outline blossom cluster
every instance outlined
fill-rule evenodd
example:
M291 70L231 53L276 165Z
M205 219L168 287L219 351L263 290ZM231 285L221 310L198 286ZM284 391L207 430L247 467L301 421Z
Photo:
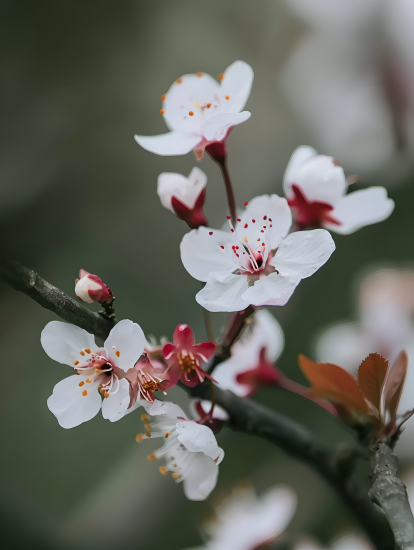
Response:
M190 227L180 243L181 260L188 274L205 285L195 299L207 312L225 312L230 314L223 340L197 343L191 327L182 323L175 328L172 340L161 345L149 341L138 323L125 319L115 324L113 314L108 315L108 306L113 304L113 293L100 277L82 270L75 284L75 294L82 302L103 304L102 315L113 322L113 327L102 347L97 346L93 335L74 325L52 320L41 334L42 347L50 358L73 369L73 374L57 384L46 404L63 428L72 428L92 419L102 410L102 417L113 422L140 408L144 429L136 437L137 443L162 437L163 446L147 455L150 462L163 459L159 472L183 483L185 495L192 500L205 500L215 487L224 452L215 438L229 418L229 412L215 404L214 385L231 391L241 397L250 397L266 386L280 386L310 398L336 415L359 414L372 423L375 434L394 435L406 418L397 418L397 407L407 371L407 354L398 346L389 351L383 338L376 349L367 349L358 359L361 363L358 382L348 371L336 365L316 363L303 356L299 357L300 366L311 384L311 389L301 387L288 379L274 363L282 353L284 342L283 329L265 306L285 306L301 280L311 276L329 260L336 247L330 232L347 235L369 225L385 220L393 211L394 204L383 187L372 187L347 193L351 183L334 157L319 154L310 146L300 146L293 152L283 178L284 197L274 194L253 197L237 207L227 166L226 141L234 127L248 120L251 113L244 110L253 82L253 69L243 61L236 61L216 80L204 73L179 77L162 99L161 114L171 132L158 136L135 136L137 143L146 150L159 155L181 155L193 151L197 160L201 160L206 152L222 169L230 208L224 228L210 228L204 210L208 177L196 166L188 176L170 172L159 174L157 190L162 205ZM251 550L274 539L288 523L296 506L296 497L290 489L278 487L259 500L249 492L239 493L237 514L233 514L234 500L222 507L220 524L210 528L208 548L228 548L236 533L239 539L237 548ZM211 385L211 398L196 402L191 416L168 399L169 390L178 384L193 388L200 384ZM370 382L382 372L384 383L375 395L370 390ZM372 322L381 323L375 311Z

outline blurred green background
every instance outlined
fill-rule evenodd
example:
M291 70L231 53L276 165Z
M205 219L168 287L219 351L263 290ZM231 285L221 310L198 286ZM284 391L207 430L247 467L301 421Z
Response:
M151 135L166 131L159 113L160 97L180 74L202 71L216 76L238 58L250 63L256 75L247 109L253 113L250 120L233 131L228 141L229 164L239 205L260 193L282 193L282 174L293 149L302 143L320 147L320 141L290 105L281 84L287 60L308 30L281 1L214 0L136 1L0 1L1 95L0 229L2 253L29 266L72 296L79 267L100 275L115 293L118 318L129 318L139 323L147 334L171 337L177 323L190 323L199 339L205 339L202 311L193 298L200 286L181 266L178 246L187 226L161 207L156 191L157 174L166 170L188 174L197 163L192 153L184 157L159 157L142 150L133 140L134 133ZM157 444L135 444L135 435L142 430L139 412L113 424L98 416L90 422L68 431L61 429L45 404L55 384L70 372L47 357L40 345L40 331L55 316L25 297L1 285L0 339L2 355L0 505L2 547L92 550L144 548L178 550L202 544L198 527L211 509L211 504L240 480L250 480L259 492L278 482L293 486L299 495L299 509L287 531L285 547L304 533L313 535L325 543L343 531L359 528L330 487L308 468L262 440L224 431L218 438L226 453L216 490L205 503L187 502L180 486L159 475L158 467L145 459ZM373 183L385 184L397 207L389 220L345 237L333 236L338 247L331 260L312 277L303 281L285 308L271 309L285 331L286 345L278 366L295 380L303 382L295 359L300 352L315 357L315 337L322 328L343 319L353 319L357 310L355 291L362 275L380 267L409 266L413 255L412 210L414 191L409 152L401 146L380 163L358 166L362 178L356 188ZM322 410L282 390L266 389L256 399L303 422L320 438L331 443L349 440L349 434ZM219 170L207 157L197 165L208 175L206 213L211 225L221 227L228 212ZM168 396L186 407L186 396L177 388ZM217 335L224 325L225 315L213 316ZM326 153L340 158L341 150L322 150ZM344 167L351 174L356 169L350 160ZM359 465L368 485L366 465Z

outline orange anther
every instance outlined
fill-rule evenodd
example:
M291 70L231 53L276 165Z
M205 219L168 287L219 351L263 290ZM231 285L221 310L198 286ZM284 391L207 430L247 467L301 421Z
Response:
M82 387L85 383L86 382L82 381L79 383L79 387Z
M151 454L147 456L148 461L150 461L151 462L156 460L157 458L154 452L152 453Z
M87 378L89 379L86 379L86 383L91 383L91 379Z
M164 474L164 476L168 474L168 471L166 467L162 466L159 467L159 471L163 476Z
M165 434L165 438L167 439L172 433L173 432L169 432Z
M209 109L211 107L211 103L207 103L207 108Z
M79 364L79 361L77 360L75 360L73 364L75 365L75 366Z
M229 100L230 98L229 94L228 96L227 94L225 97L226 100Z
M151 438L151 433L150 432L146 432L145 435L149 438Z
M144 422L148 422L149 420L149 416L145 415L147 414L142 414L141 416L141 420Z
M182 76L181 78L180 76L176 81L177 84L181 84L183 80Z
M84 356L86 354L82 351L80 351L80 355Z
M258 238L257 241L260 241L262 239Z
M83 396L86 396L87 394L87 390L84 390L82 393Z
M151 424L147 423L145 425L144 423L144 428L148 431L152 430L151 429Z
M176 473L173 473L172 476L173 479L179 479L181 477L180 474Z
M143 435L141 434L137 434L136 438L136 442L141 443L143 439Z
M118 349L115 353L117 357L120 357L120 352Z
M164 94L162 95L161 96L161 101L165 101L165 100L167 96L168 95Z
M101 388L100 391L100 392L103 396L105 394L105 390Z
M198 72L197 75L197 77L201 78L202 77L204 73L202 72Z
M105 398L109 398L109 393L107 392L105 392L104 395Z
M164 110L166 109L160 109L160 111L159 111L161 115L164 115L166 111Z
M189 115L192 116L194 115L194 112L193 111L189 111Z

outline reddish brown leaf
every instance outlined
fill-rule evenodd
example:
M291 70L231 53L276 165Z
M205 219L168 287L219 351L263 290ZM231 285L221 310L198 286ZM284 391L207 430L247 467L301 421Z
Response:
M369 414L369 407L358 385L357 381L348 371L337 365L329 363L317 363L312 361L304 355L299 355L298 360L303 373L312 385L311 392L316 396L328 398L335 402L340 403L352 409L365 414Z
M378 411L380 410L381 397L389 367L389 361L378 353L371 353L361 364L358 371L358 377L359 385L365 397L375 406Z
M403 389L408 367L408 353L403 349L390 371L385 383L384 390L385 410L389 410L391 417L391 422L394 423L396 419L398 407Z

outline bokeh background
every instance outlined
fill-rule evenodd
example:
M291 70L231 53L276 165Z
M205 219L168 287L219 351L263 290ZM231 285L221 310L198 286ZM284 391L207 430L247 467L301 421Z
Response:
M293 149L305 143L339 159L348 175L359 174L358 188L374 184L385 185L397 206L390 219L349 236L333 236L338 247L331 260L312 277L303 281L285 307L271 310L285 331L286 345L278 366L296 381L305 382L295 361L299 352L315 358L316 336L330 324L358 318L357 289L364 275L381 267L412 267L414 183L412 136L414 61L409 2L401 0L279 0L228 0L88 1L4 0L0 2L1 139L0 226L2 253L25 264L71 295L79 267L100 275L115 293L118 318L132 318L150 335L171 337L177 323L190 323L200 340L206 338L201 310L193 298L200 286L181 265L178 247L187 226L161 207L156 192L157 175L165 170L188 174L197 163L192 154L182 157L159 157L142 150L133 140L134 133L151 135L166 131L159 112L161 96L179 75L201 71L216 76L238 58L252 65L256 79L247 106L252 119L234 130L228 140L229 162L238 204L262 193L282 193L282 174ZM205 503L187 502L180 486L159 475L157 466L146 461L154 443L135 444L135 435L142 430L139 412L113 424L99 417L70 431L61 429L45 404L54 386L69 370L47 358L40 345L40 331L55 316L27 298L2 285L0 289L1 389L0 518L2 548L102 550L159 549L179 550L202 544L199 529L212 504L242 479L251 482L259 493L277 482L292 486L300 496L298 510L284 537L284 549L305 533L325 543L347 531L358 532L358 525L329 486L311 470L264 441L225 430L218 438L226 453L216 490ZM284 390L266 389L256 399L306 424L320 438L331 444L349 441L349 434L323 411ZM207 157L197 165L208 175L206 213L212 226L221 227L228 210L218 169ZM168 396L186 407L186 396L177 388ZM217 335L225 323L225 316L217 314L213 319ZM368 485L366 465L360 463L361 472ZM408 453L402 468L411 465Z

